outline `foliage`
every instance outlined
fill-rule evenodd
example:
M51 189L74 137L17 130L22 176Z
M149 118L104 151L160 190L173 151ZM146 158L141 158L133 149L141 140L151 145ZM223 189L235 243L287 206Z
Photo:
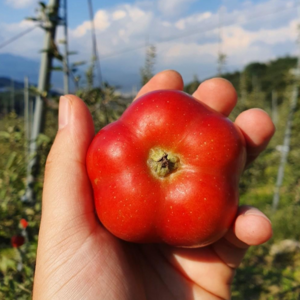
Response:
M300 240L300 169L299 165L300 153L300 142L298 135L300 128L300 110L295 111L290 151L285 172L284 184L282 188L279 208L275 213L271 209L274 188L280 157L280 152L278 147L283 141L285 128L290 105L291 93L294 82L289 69L295 66L296 62L295 58L285 57L265 64L261 63L254 63L249 65L241 72L223 74L223 77L231 81L237 90L240 100L231 117L233 120L240 112L253 107L260 107L271 113L272 109L271 92L276 89L278 96L278 116L277 131L269 146L255 162L250 165L243 175L240 185L241 203L255 206L263 210L273 222L274 236L270 242L262 246L251 248L238 271L233 284L233 300L277 300L281 299L292 300L300 298L300 255L299 250L275 257L271 252L272 246L285 239ZM24 121L21 115L16 115L13 111L0 120L0 277L0 299L30 299L31 295L41 209L41 194L43 183L43 167L57 129L57 114L58 100L53 98L48 101L49 106L44 134L39 137L40 174L36 181L35 190L39 199L33 206L19 201L24 192L27 158L25 149L28 145L24 138ZM95 122L96 131L108 123L112 122L118 118L129 103L128 99L117 93L114 87L104 84L102 88L97 88L90 84L87 88L78 90L77 94L84 99L88 106ZM11 237L22 230L19 223L22 218L26 219L30 223L26 230L27 240L25 244L19 248L12 248L10 241ZM191 93L195 90L201 81L196 76L193 81L185 86L185 91ZM8 92L5 98L9 99Z
M106 125L118 119L129 104L129 101L116 92L116 88L104 83L103 88L94 87L90 86L89 89L82 89L77 91L77 96L84 100L89 108L93 118L95 126L96 132Z
M30 299L34 271L38 229L39 227L41 206L39 201L33 206L27 205L19 200L24 193L24 181L26 174L26 163L27 159L25 150L27 146L24 139L23 119L18 117L15 113L11 113L1 120L0 127L0 141L1 145L0 152L0 232L0 299ZM12 248L10 244L11 236L20 233L20 226L19 221L23 218L30 222L27 232L27 242L19 248ZM41 148L40 153L43 158L44 163L45 156L49 149L48 145L49 141L44 140L40 142ZM42 183L42 178L39 178L36 187L40 199ZM23 269L20 269L21 260L23 265Z
M217 64L218 66L218 76L222 76L223 70L224 67L226 63L227 55L221 52L219 53L218 54Z
M154 67L156 56L156 49L154 45L151 45L147 47L146 52L145 64L143 68L142 67L140 71L141 77L141 86L143 86L145 84L153 77L154 73Z
M275 262L270 252L271 246L285 239L300 240L300 169L299 165L300 153L300 142L298 135L300 128L300 109L296 110L294 117L290 150L286 167L283 187L281 188L279 209L274 213L271 208L273 195L281 153L278 146L282 145L289 111L293 87L295 83L293 75L290 73L290 69L296 66L296 58L286 57L266 63L251 63L241 72L223 74L223 78L228 79L236 88L239 99L238 103L230 117L233 121L242 111L255 107L262 108L272 115L272 91L276 91L278 96L278 122L276 126L276 133L267 149L262 153L258 159L249 166L243 175L240 184L241 204L253 205L259 208L269 216L273 224L273 238L267 245L251 248L240 268L237 271L237 275L234 282L232 299L257 300L263 299L270 300L284 299L291 300L300 298L300 252L293 253L289 259L280 259ZM196 77L193 82L189 83L184 89L190 93L198 85L199 81ZM299 100L297 107L300 105Z
M251 248L241 266L237 271L234 281L234 288L232 298L234 300L295 300L299 299L300 293L300 253L287 253L278 257L270 255L270 243L256 248Z
M184 92L185 92L191 95L192 94L194 93L200 84L201 83L198 78L196 74L195 76L194 74L193 81L188 84L184 86Z

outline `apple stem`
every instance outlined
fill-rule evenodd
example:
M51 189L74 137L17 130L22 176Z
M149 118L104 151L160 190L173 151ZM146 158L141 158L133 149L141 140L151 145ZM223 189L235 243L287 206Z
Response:
M175 155L171 153L168 153L163 150L158 148L153 148L155 149L151 149L149 154L149 158L147 162L149 167L154 175L162 178L173 172L178 169L179 165L179 158Z

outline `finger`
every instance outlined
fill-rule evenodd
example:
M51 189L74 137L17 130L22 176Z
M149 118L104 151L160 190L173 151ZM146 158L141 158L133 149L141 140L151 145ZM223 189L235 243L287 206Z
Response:
M247 164L253 161L267 146L275 131L275 127L271 119L266 112L260 109L254 108L243 112L236 118L235 122L241 130L245 138L247 147Z
M221 78L214 78L205 81L199 85L198 89L194 92L193 96L213 109L221 113L226 116L228 116L237 103L237 94L233 86L230 82L225 79Z
M229 299L230 291L228 288L231 283L234 273L232 268L236 268L241 261L250 245L258 245L268 240L272 234L271 224L267 217L255 208L244 206L239 209L238 216L234 225L224 237L215 243L207 247L193 249L181 248L171 248L167 246L161 246L160 249L165 256L171 263L175 265L177 269L183 272L185 277L188 277L191 281L196 283L207 291L223 299Z
M210 247L194 248L171 248L165 245L160 245L160 251L169 262L172 265L186 278L199 287L215 296L215 299L230 299L230 289L229 289L234 273L232 269L228 267Z
M177 295L177 299L203 299L207 300L226 299L230 299L230 292L229 287L232 277L232 270L214 257L214 253L207 247L197 249L175 248L171 248L165 245L141 245L142 251L146 258L146 264L142 265L142 268L147 269L150 267L148 274L154 273L154 281L159 273L159 278L164 278L164 285L171 287L172 294ZM158 299L169 299L169 297L162 297ZM147 278L149 282L149 274Z
M166 89L183 90L183 86L184 86L183 80L180 74L177 72L173 70L166 70L157 74L153 77L151 78L149 82L144 85L139 92L134 100L149 92L162 89Z
M66 224L71 227L74 222L80 222L80 218L92 213L94 210L92 198L92 194L85 166L86 153L90 143L94 135L94 128L92 118L88 109L82 100L75 96L69 95L61 97L59 107L59 129L53 145L47 159L45 170L45 178L42 203L43 207L43 214L42 223L46 223L50 227L53 222L57 228Z
M264 243L269 240L272 236L272 228L270 220L260 211L254 207L246 206L242 206L239 210L234 226L230 229L226 236L214 244L212 246L214 250L221 259L230 267L235 268L239 265L247 250L249 246L254 245L259 245Z

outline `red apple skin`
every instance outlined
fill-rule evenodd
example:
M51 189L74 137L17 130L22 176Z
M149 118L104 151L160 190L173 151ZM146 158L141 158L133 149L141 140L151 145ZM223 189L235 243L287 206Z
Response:
M123 240L138 243L166 243L170 245L184 247L199 247L208 245L221 238L228 230L234 221L238 206L238 185L240 176L244 168L246 159L245 141L238 127L227 118L183 92L172 90L161 90L148 93L132 103L119 120L101 129L90 145L87 156L87 171L92 184L97 214L102 224L113 234ZM177 168L165 176L159 176L149 163L152 150L163 151L168 159L174 156L179 161Z

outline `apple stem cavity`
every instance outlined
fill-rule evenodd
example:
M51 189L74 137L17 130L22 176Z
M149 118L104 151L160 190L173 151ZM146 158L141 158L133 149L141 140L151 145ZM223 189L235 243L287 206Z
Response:
M149 167L154 175L163 178L177 170L179 166L179 158L175 155L171 153L168 153L163 150L159 148L153 148L155 149L151 149L149 153L149 157L147 162Z

